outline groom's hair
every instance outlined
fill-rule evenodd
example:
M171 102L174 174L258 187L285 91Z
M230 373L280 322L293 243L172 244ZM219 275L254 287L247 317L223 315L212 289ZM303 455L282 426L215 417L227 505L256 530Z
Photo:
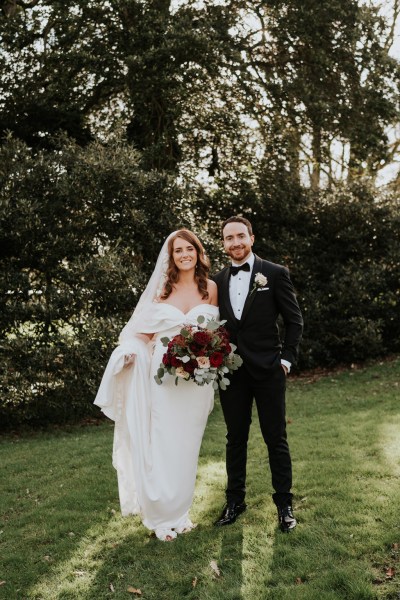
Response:
M243 217L239 216L232 216L223 222L221 228L222 239L224 239L224 236L223 231L226 225L233 222L236 222L244 224L247 228L250 236L252 236L253 235L252 226L249 220Z

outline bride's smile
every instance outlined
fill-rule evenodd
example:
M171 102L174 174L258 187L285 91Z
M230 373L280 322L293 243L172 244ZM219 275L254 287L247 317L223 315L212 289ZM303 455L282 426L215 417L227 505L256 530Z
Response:
M174 242L173 249L173 259L176 266L179 270L187 270L195 268L197 261L197 252L194 246L189 243L185 240L181 238L177 238Z

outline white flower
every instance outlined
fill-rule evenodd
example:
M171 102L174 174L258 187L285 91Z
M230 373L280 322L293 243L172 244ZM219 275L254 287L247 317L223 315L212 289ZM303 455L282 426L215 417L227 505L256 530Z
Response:
M257 272L255 276L253 286L251 290L250 295L254 293L255 292L257 288L261 288L265 287L268 282L268 281L267 277L260 272Z
M186 380L190 378L190 374L185 371L183 367L178 367L177 369L176 367L175 375Z
M198 366L201 368L210 368L210 361L208 357L202 356L200 356L196 358Z
M268 281L266 276L261 273L257 273L255 276L255 277L254 281L258 288L259 287L263 287L266 285Z

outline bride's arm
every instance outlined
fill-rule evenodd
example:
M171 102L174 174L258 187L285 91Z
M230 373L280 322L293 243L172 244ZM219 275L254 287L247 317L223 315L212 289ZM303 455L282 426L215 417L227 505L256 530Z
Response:
M218 290L217 286L215 282L211 280L207 280L207 290L209 294L209 304L216 306L218 306Z
M134 354L136 353L132 353L124 356L124 367L127 367L134 364L136 355ZM135 336L146 343L150 342L154 335L154 334L137 333Z
M137 337L146 343L149 343L154 336L154 334L138 333L137 332L136 337Z

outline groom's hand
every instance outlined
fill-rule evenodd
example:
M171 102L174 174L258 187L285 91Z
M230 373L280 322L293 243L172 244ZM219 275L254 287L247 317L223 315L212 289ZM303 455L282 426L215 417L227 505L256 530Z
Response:
M285 376L289 375L288 374L288 368L283 364L281 364L281 366L283 369L285 373Z
M124 368L129 366L134 365L136 355L132 353L124 356Z

